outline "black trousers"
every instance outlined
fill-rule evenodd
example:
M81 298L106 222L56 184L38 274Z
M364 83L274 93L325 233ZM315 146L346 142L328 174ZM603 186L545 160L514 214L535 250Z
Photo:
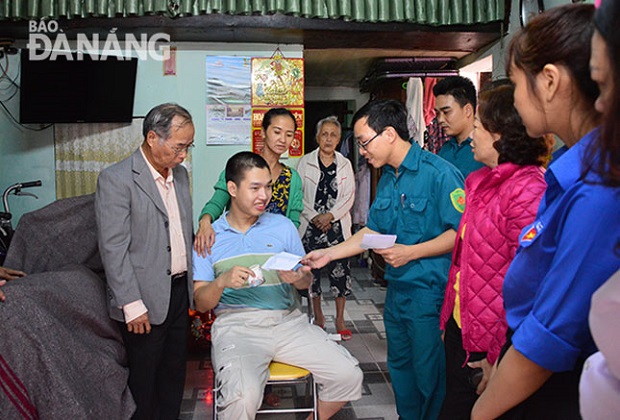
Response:
M187 340L189 324L188 315L188 304L187 277L183 276L173 280L169 309L165 322L160 325L151 325L151 332L147 334L136 334L128 332L126 324L118 322L128 354L129 368L129 387L138 408L132 418L138 420L177 420L179 415L185 382L187 353Z
M499 418L505 420L527 420L534 419L557 420L576 420L581 419L579 408L579 381L585 360L579 360L572 371L553 373L551 377L544 383L542 387L527 399L504 414ZM507 341L501 352L499 365L503 357L512 344L511 338L513 333L510 329L507 333Z
M463 347L461 330L452 316L446 325L444 340L446 363L446 395L440 412L439 419L444 420L469 420L472 408L478 397L476 391L481 372L480 368L473 369L466 365L465 362L472 362L481 360L486 357L486 352L471 352L468 360L466 352Z

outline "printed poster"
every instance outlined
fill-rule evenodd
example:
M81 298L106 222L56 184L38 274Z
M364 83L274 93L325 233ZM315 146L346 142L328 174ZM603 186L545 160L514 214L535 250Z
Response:
M276 53L272 58L252 58L252 74L251 78L252 88L252 96L251 103L253 107L304 107L304 60L301 58L284 58L280 53Z
M206 56L206 145L251 145L252 128L251 119L252 115L251 100L251 57L223 56Z

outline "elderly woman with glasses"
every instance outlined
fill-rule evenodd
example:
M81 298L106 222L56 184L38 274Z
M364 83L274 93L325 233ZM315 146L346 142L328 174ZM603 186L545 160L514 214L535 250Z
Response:
M304 194L304 209L301 214L299 231L305 248L307 252L317 249L328 247L344 241L351 235L351 221L350 210L354 202L355 182L353 171L349 160L336 150L341 138L341 125L334 115L318 121L316 140L319 147L302 158L299 163L297 169L302 179ZM330 262L327 268L330 285L336 301L336 329L344 341L352 338L352 332L346 328L344 317L345 297L351 293L351 280L349 263L347 258ZM316 324L324 328L326 320L321 307L320 268L313 271L312 297Z

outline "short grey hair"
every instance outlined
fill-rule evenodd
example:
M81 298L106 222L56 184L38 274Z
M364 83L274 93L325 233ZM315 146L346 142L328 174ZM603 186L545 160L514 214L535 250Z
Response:
M319 121L318 122L316 126L316 137L318 138L320 132L324 124L330 123L336 125L341 134L342 134L342 128L340 122L339 122L337 117L332 115L324 118Z
M191 115L186 109L175 103L165 103L156 106L149 111L144 120L143 125L143 135L145 140L149 131L153 131L165 142L171 135L172 122L175 117L180 117L182 121L177 127L181 127L189 123L193 123Z

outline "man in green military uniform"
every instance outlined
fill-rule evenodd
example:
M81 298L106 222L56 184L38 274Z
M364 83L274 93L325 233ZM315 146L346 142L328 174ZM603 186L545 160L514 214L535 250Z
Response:
M474 159L471 144L471 135L473 131L477 100L475 87L471 80L461 76L453 76L440 80L433 88L433 92L436 98L435 109L438 122L444 131L450 138L441 148L437 154L458 168L465 178L472 172L485 166Z
M422 150L416 143L408 141L406 108L400 103L392 100L369 102L354 115L354 133L361 154L376 168L384 167L377 189L377 195L371 207L367 226L346 241L333 247L310 252L302 262L317 269L331 261L358 254L364 251L361 245L364 234L380 233L397 235L396 243L392 248L374 250L385 258L387 265L385 277L388 281L384 315L388 344L388 366L392 381L399 416L405 420L437 418L445 392L445 360L439 325L439 315L446 285L454 241L465 202L462 175L455 167L432 153Z

